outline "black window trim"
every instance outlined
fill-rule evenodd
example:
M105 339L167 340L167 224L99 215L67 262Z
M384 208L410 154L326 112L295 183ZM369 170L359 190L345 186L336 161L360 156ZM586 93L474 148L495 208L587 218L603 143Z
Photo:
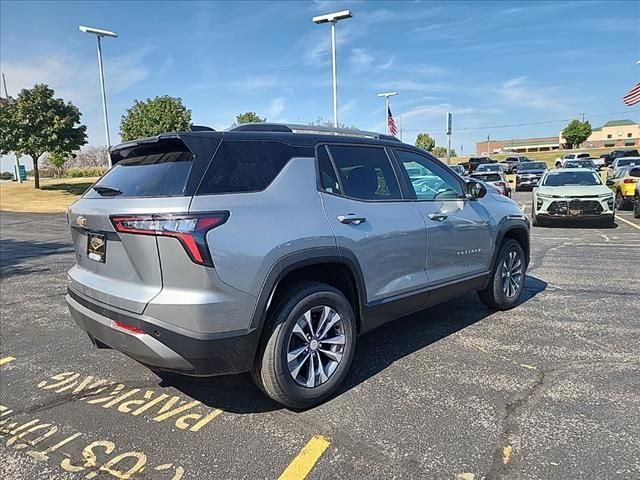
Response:
M304 155L295 155L290 157L284 162L282 167L272 180L262 189L258 190L227 192L205 193L201 193L200 189L208 171L211 168L217 154L225 139L223 138L219 143L210 159L194 192L193 197L198 196L198 197L222 195L231 195L254 194L261 193L267 190L280 175L282 172L293 159L301 158L312 158ZM306 148L303 146L297 145L277 139L264 139L259 141L278 143L294 148ZM247 142L249 143L257 141L254 139L237 139L227 139L226 142Z
M414 200L406 197L402 182L398 176L397 164L391 156L387 146L383 145L363 143L337 142L321 142L316 145L315 152L316 174L316 180L318 192L324 194L366 203L377 203L404 202ZM341 176L329 147L333 145L340 146L374 148L382 149L386 155L391 167L400 192L400 198L384 199L363 199L347 195L343 185ZM342 193L339 194L325 191L322 187L320 173L318 151L320 147L325 147Z
M466 182L461 178L446 165L436 158L417 151L410 148L397 147L393 147L387 147L390 149L394 159L395 167L402 170L401 171L404 187L407 191L411 201L418 202L434 202L457 201L465 201L470 199L464 194L466 190ZM450 169L455 180L460 186L463 193L463 196L455 198L437 199L422 199L418 198L412 185L408 174L395 154L396 150L412 153L436 163L436 165L441 167L445 170Z

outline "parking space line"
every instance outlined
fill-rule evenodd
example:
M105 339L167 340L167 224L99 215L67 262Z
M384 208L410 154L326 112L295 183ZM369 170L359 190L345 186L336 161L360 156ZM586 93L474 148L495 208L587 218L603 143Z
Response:
M320 435L316 435L308 442L279 477L279 480L302 480L306 478L322 455L330 445L330 441L325 437Z
M6 357L0 358L0 366L4 365L13 361L14 359L15 361L15 357L8 356Z
M635 228L640 230L640 226L632 222L625 219L618 215L617 217L616 215L616 220L618 220L622 221Z

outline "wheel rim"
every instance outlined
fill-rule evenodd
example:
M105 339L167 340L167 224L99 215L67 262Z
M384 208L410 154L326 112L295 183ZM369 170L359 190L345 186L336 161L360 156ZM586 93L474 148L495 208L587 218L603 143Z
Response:
M507 298L514 298L519 292L522 284L523 268L523 263L517 251L511 250L505 257L502 264L502 289Z
M622 209L623 203L622 195L619 191L616 196L616 208L618 209Z
M343 318L331 307L320 305L312 308L305 312L297 321L289 337L287 352L287 364L290 375L298 385L308 388L314 388L328 381L336 371L343 358L346 345L346 337Z

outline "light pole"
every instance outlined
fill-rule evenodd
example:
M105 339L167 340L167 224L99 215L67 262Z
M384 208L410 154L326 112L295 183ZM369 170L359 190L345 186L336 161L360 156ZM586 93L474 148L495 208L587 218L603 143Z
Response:
M109 151L110 145L110 138L105 88L103 67L101 45L101 37L109 37L116 38L117 34L114 32L80 25L79 30L85 33L94 34L97 40L97 49L99 72L101 90L106 139L107 152ZM109 167L112 166L109 153L107 153Z
M340 20L351 18L352 14L350 10L345 10L337 12L314 17L313 16L312 21L317 24L331 23L332 56L332 67L333 89L333 123L335 129L338 125L337 112L337 78L336 55L336 23Z
M385 99L385 113L384 111L385 117L386 133L389 134L389 124L388 120L389 104L389 97L397 95L397 92L393 92L378 93L377 96L380 97L384 97Z

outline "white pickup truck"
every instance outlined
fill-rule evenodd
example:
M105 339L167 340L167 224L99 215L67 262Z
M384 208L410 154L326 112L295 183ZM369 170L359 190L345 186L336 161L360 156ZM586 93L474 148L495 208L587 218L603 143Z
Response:
M571 153L557 158L555 164L556 168L560 168L564 167L566 162L569 161L581 159L589 159L593 161L596 166L600 169L605 166L605 162L604 158L592 158L588 152L578 152L576 153Z

